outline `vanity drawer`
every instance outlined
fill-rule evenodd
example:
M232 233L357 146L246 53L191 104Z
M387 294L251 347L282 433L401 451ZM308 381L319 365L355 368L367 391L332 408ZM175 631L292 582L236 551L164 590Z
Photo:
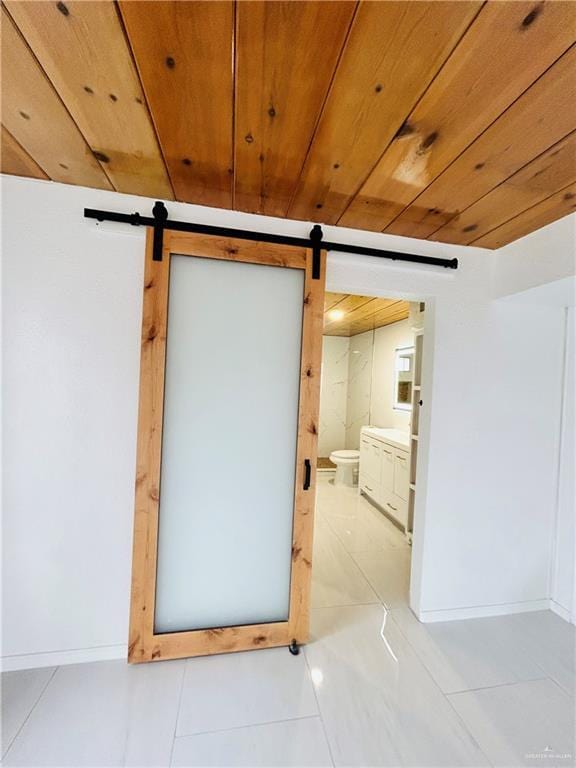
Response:
M392 517L406 529L407 524L408 508L407 502L392 492L383 490L379 503L388 515Z
M359 479L359 489L364 493L374 500L378 502L380 494L380 489L378 484L374 482L373 478L372 478L364 473L360 472Z
M382 454L380 445L377 441L362 435L360 443L360 474L370 478L374 485L374 489L378 488L380 483L381 473Z
M408 500L409 490L409 454L406 452L398 450L394 450L394 483L393 490L395 495L406 501Z
M390 492L394 491L394 479L395 459L393 447L386 443L381 446L381 476L380 476L382 487L385 491Z

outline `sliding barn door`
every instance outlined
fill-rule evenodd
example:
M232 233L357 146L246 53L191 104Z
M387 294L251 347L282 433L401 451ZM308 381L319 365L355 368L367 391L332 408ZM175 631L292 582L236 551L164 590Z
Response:
M152 261L152 232L148 232L144 293L129 660L137 662L303 643L308 636L325 266L325 254L321 252L319 277L309 249L185 233L165 232L162 261Z

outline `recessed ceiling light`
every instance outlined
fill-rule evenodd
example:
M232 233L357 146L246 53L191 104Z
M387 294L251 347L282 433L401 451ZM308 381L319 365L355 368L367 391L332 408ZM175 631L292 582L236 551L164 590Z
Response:
M328 318L332 321L337 321L341 320L345 316L345 312L341 310L335 309L334 310L330 310L328 313Z

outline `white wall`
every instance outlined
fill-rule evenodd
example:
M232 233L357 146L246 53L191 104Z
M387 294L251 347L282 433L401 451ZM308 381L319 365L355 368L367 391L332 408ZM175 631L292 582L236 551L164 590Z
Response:
M554 379L561 393L559 403L553 405L542 401L549 412L551 425L557 440L555 520L551 533L553 539L551 569L551 607L564 618L576 623L576 484L575 428L576 416L574 401L576 386L575 336L576 274L576 215L571 215L499 250L492 291L508 303L530 307L539 312L563 313L565 319L563 367L560 376L555 375Z
M566 324L565 371L563 395L561 437L558 479L558 499L555 550L552 579L552 597L556 611L576 624L576 487L575 470L576 466L575 435L576 411L575 407L576 373L575 343L576 339L576 311L573 306L566 310Z
M398 297L427 301L426 311L421 422L410 604L423 621L545 608L549 605L558 434L555 421L559 411L564 319L560 310L494 303L495 283L499 281L498 254L474 248L460 250L460 269L454 273L383 264L374 260L341 254L331 256L328 286L330 291ZM572 248L571 228L563 228L568 237L554 239L558 247L552 251L542 246L541 259L548 264L551 279L557 279L555 258L566 260L565 251ZM429 243L400 238L393 244L436 255ZM545 282L544 267L539 276Z
M576 214L572 214L498 250L497 270L495 269L493 292L495 296L505 296L574 276L576 269Z
M143 276L142 238L129 232L96 230L82 221L82 206L91 202L85 191L14 180L4 181L2 236L4 337L3 422L4 455L3 540L3 656L19 655L21 663L49 663L54 652L81 649L97 659L122 652L127 636L133 505L142 282Z
M349 337L323 336L321 393L318 438L318 457L328 457L334 450L340 450L345 447L349 352Z
M549 593L549 572L554 491L554 466L557 444L554 417L560 404L557 377L562 355L562 316L525 307L469 304L465 321L453 330L450 346L436 347L433 387L434 410L430 451L427 513L436 504L426 519L426 545L423 568L427 577L422 585L421 610L426 611L451 610L450 602L457 594L461 608L469 608L472 615L476 606L493 606L494 611L544 606ZM457 318L437 307L436 338L448 336L447 324L457 323ZM445 579L449 571L457 583L450 588ZM451 386L443 379L451 377Z
M397 348L414 346L414 334L410 318L396 323L376 329L374 333L374 354L372 371L371 402L371 423L379 427L399 429L408 432L412 412L394 408L395 358L395 352Z
M3 653L8 668L125 654L128 618L144 231L126 226L84 220L83 207L148 212L152 202L142 198L23 179L3 178L4 358L4 464ZM423 619L539 607L548 598L557 447L549 413L560 408L559 374L562 355L562 317L492 302L494 254L483 250L326 227L325 238L432 255L460 257L460 270L453 271L344 254L329 254L328 290L427 301L424 364L425 401L422 415L412 579L412 606ZM302 236L310 227L306 224L168 202L171 217ZM554 253L542 257L553 263Z

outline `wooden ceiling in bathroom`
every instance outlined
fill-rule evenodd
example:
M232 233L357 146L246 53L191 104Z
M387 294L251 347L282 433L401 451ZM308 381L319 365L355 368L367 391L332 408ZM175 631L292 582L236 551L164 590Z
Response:
M5 0L2 10L2 172L103 189L448 242L497 248L576 209L576 2L556 0L362 2L214 2L103 0L98 2Z
M409 315L409 303L403 300L379 298L328 292L325 295L323 335L336 336L352 336L406 319Z

